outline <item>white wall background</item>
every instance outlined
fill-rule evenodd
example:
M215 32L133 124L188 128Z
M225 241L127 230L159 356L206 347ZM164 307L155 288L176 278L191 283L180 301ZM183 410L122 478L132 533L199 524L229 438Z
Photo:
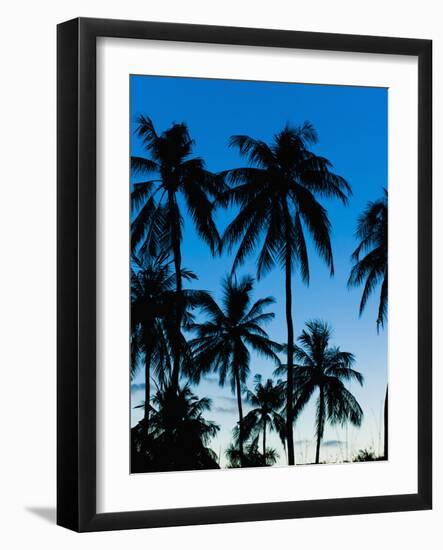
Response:
M105 546L109 549L127 547L198 549L208 547L214 550L246 546L257 549L286 545L293 547L330 548L357 547L361 550L394 546L407 550L420 547L436 549L441 547L443 514L443 488L438 466L443 460L441 425L443 410L440 398L443 378L438 366L441 362L442 298L440 287L434 288L434 366L435 459L434 477L435 496L434 511L317 519L77 535L55 526L55 123L55 62L56 58L55 27L58 22L78 16L102 17L277 28L301 30L431 38L434 42L434 143L435 281L443 279L441 242L443 224L438 214L443 207L443 195L440 184L443 174L443 162L440 156L443 146L443 50L442 5L440 0L367 1L343 0L274 0L265 4L254 0L227 0L216 2L205 0L165 0L160 3L130 0L68 0L61 2L19 0L4 5L2 10L0 112L1 159L0 166L0 221L1 255L0 282L0 545L9 549L44 546L49 549Z

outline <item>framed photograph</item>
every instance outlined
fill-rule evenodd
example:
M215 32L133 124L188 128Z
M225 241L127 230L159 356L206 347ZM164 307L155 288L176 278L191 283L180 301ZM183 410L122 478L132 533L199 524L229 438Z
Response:
M91 531L430 509L432 505L432 406L431 183L432 42L427 40L81 18L58 25L58 524L77 531Z

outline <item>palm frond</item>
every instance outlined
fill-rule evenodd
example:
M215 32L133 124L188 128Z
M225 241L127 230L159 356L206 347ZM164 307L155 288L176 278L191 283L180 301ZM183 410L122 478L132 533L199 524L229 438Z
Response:
M282 229L282 214L280 206L273 203L269 203L268 212L266 220L267 229L265 238L257 260L257 276L259 280L261 278L273 268L276 262L281 257L282 243L285 241Z
M219 234L213 219L213 204L208 198L202 188L198 179L185 181L183 188L183 192L185 196L189 213L193 221L199 235L209 246L212 253L220 249L221 241Z
M365 209L358 219L357 223L356 236L360 241L351 257L354 262L348 281L348 287L359 286L365 283L358 313L361 315L371 294L381 281L378 312L376 323L378 332L385 324L387 313L387 302L388 298L387 289L388 227L387 229L388 218L387 195L386 188L382 198L374 202L369 202ZM366 251L365 257L361 257Z
M157 163L153 160L142 157L136 156L131 156L131 172L134 176L155 173L159 171L159 167Z
M319 254L324 260L329 268L332 276L334 273L334 269L332 249L330 239L331 225L326 210L316 200L310 191L300 186L294 188L293 195L301 218L312 236L314 243Z
M309 284L310 277L309 268L309 261L307 249L302 225L299 212L296 213L293 229L293 237L297 252L296 255L302 279L305 284Z
M246 157L253 166L262 167L267 167L272 166L275 162L275 160L272 152L268 145L264 141L257 140L245 135L235 135L230 138L229 146L238 148L241 156Z
M388 291L388 278L387 273L385 273L381 287L379 301L379 305L377 321L377 331L381 327L383 328L386 321L387 315Z

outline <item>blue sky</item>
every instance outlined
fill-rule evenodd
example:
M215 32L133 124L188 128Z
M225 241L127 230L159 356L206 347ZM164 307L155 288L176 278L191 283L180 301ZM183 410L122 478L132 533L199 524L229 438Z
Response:
M287 122L297 125L307 120L314 124L319 136L319 143L312 148L315 152L327 157L334 165L334 171L347 179L353 190L353 195L347 208L336 201L321 199L331 219L335 274L332 279L308 239L311 279L309 287L304 286L295 272L293 280L293 312L295 335L299 335L306 320L320 318L330 323L334 330L332 343L356 354L356 368L366 377L363 389L354 384L350 388L361 404L365 417L361 429L326 427L321 454L323 460L338 461L348 458L360 448L370 448L382 452L383 426L382 408L387 380L387 331L377 334L375 320L377 316L377 298L375 293L360 319L357 312L362 289L347 291L346 284L351 266L350 256L357 243L354 236L356 220L368 201L378 199L387 183L388 134L387 121L388 90L383 88L375 88L169 77L131 76L130 81L131 105L131 155L145 155L141 144L134 135L134 119L138 114L150 115L159 133L175 122L186 122L195 141L195 155L205 159L208 170L217 171L246 165L236 150L227 148L229 137L234 134L245 134L269 142ZM186 216L182 249L183 266L192 269L200 279L192 287L210 290L217 300L220 296L220 280L231 268L232 258L227 254L213 260L207 247L200 239ZM214 407L206 416L220 424L220 432L212 447L222 457L231 437L231 431L238 419L234 398L228 385L221 389L214 374L194 389L196 395L212 397ZM267 328L271 337L280 343L286 340L283 273L277 268L256 283L254 297L274 296L275 319ZM312 462L314 454L314 398L295 424L296 462ZM250 386L255 372L269 378L274 366L252 354ZM133 381L132 406L139 404L143 399L141 372ZM235 211L225 210L217 213L216 222L220 232L232 219ZM246 261L238 274L255 274L255 254ZM279 464L285 464L284 451L277 438L271 436L268 443L276 447L280 455ZM142 415L141 409L131 409L131 424L135 424Z

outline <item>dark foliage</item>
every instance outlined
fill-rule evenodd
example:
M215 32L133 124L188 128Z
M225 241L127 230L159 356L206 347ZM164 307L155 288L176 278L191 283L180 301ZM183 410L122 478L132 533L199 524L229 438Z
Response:
M322 321L309 321L295 346L292 313L292 275L297 270L303 282L308 284L310 275L307 235L333 275L334 270L329 218L319 198L337 198L346 204L351 191L347 182L332 171L332 163L310 150L317 141L316 129L308 122L299 127L286 126L270 144L245 136L232 136L231 143L247 161L248 166L214 174L207 170L203 160L193 155L194 143L185 124L173 124L159 135L149 117L139 116L135 133L144 146L147 156L131 158L131 172L139 181L132 185L131 267L131 376L143 368L145 383L144 417L131 431L131 472L152 472L219 468L218 458L210 446L220 427L205 417L211 408L211 400L206 397L200 399L192 392L189 384L197 384L203 375L216 372L221 386L228 382L237 400L239 421L233 430L233 442L225 452L229 467L257 467L274 465L279 457L277 451L265 445L268 432L276 431L288 452L288 464L294 464L293 423L314 392L318 391L316 427L317 443L316 462L318 462L325 422L360 425L364 413L345 385L348 380L363 383L362 375L353 369L354 355L329 345L332 330ZM376 284L381 283L380 304L377 328L385 323L387 302L387 195L383 200L370 204L359 220L357 234L361 241L353 256L355 263L348 284L353 286L365 283L360 309L360 314ZM213 255L236 248L231 272L223 281L223 296L219 305L207 291L182 288L185 283L197 279L194 273L182 267L181 246L185 219L183 209ZM258 249L256 270L258 279L277 266L285 271L285 309L288 335L285 346L271 340L264 327L275 317L269 309L275 299L267 297L252 301L254 280L250 275L237 280L236 269ZM250 371L250 351L277 365L276 373L285 377L285 382L255 377L252 391L245 388ZM220 239L214 220L215 208L237 207L237 214ZM277 355L286 351L288 361L282 366ZM251 410L243 416L243 402L250 404ZM196 322L196 309L207 318ZM191 340L185 336L188 331L194 334Z
M212 371L218 373L220 386L224 386L228 378L232 391L237 397L240 430L239 437L239 451L243 454L243 417L241 397L243 386L246 382L250 368L250 348L273 362L280 363L277 354L281 349L280 345L270 340L266 332L262 327L274 317L273 313L265 311L267 307L275 302L272 297L268 297L257 301L251 305L251 296L253 288L253 278L245 277L238 282L235 277L230 276L225 278L223 282L223 296L221 308L210 296L202 309L209 319L202 323L189 324L189 328L197 333L197 337L189 342L194 355L193 369L188 373L192 382L199 382L201 375Z
M388 220L387 191L385 190L382 198L374 202L370 202L358 220L356 235L360 241L351 258L355 263L351 271L348 282L348 286L352 287L364 285L359 311L361 315L371 294L375 291L376 286L380 284L379 304L377 320L377 330L385 324L387 316L388 290Z
M138 116L136 134L142 142L149 157L131 157L131 169L134 176L147 176L149 180L135 183L131 198L133 217L131 228L132 249L139 254L156 254L160 251L171 252L174 263L177 294L182 292L181 258L181 249L183 218L179 203L179 195L184 199L188 213L201 237L214 253L220 249L220 238L213 219L213 203L211 199L226 189L222 178L206 170L203 160L192 156L194 143L185 123L174 124L162 133L158 134L151 119L144 116ZM180 347L173 347L172 383L177 389L180 375ZM173 318L176 335L175 341L180 342L180 332L182 320L182 311L178 304Z
M276 450L270 447L266 447L265 455L259 451L259 439L257 435L251 442L246 444L242 458L239 448L238 443L232 444L229 446L225 453L228 463L228 467L230 468L249 467L247 468L258 467L271 466L275 464L279 456Z
M293 368L294 379L293 416L295 420L317 389L318 395L316 406L316 432L317 436L316 463L319 463L320 446L324 431L326 420L333 424L343 424L348 421L356 426L360 426L363 418L363 411L355 398L345 386L345 382L355 381L363 386L363 376L352 368L355 361L353 353L341 351L339 347L331 347L329 343L331 338L331 328L324 322L316 320L305 323L308 330L303 330L298 340L300 345L295 347L295 358L297 362ZM285 370L283 365L276 370L276 375Z
M384 460L384 457L377 456L374 451L375 450L369 449L360 449L357 454L352 460L354 462L360 462L375 461Z
M262 434L262 457L267 458L266 443L267 430L276 431L280 437L283 445L285 445L285 438L286 430L284 417L280 414L285 402L285 389L284 385L279 379L275 385L272 379L267 379L263 385L261 375L254 376L254 391L246 390L246 400L254 408L243 418L243 429L245 440L253 438L254 440ZM236 434L239 431L237 427Z
M219 430L219 426L213 422L203 419L203 413L210 410L211 402L208 398L200 399L192 393L188 385L177 390L170 385L155 393L151 413L148 436L145 435L143 421L131 430L131 472L139 472L208 469L219 468L216 455L208 446L211 440Z
M231 250L236 243L240 243L232 267L233 272L254 251L259 248L257 263L257 277L261 277L277 264L285 271L286 316L287 324L287 408L286 412L288 455L288 464L294 464L293 422L290 402L293 389L292 373L294 346L294 334L292 314L292 291L291 274L296 266L303 281L308 284L310 276L308 254L305 233L310 235L318 253L325 261L332 275L334 271L332 249L330 239L330 222L325 208L318 202L316 197L336 197L345 204L352 191L345 179L331 171L332 165L326 158L317 155L308 148L318 141L317 133L311 123L305 122L302 126L296 127L287 126L275 136L271 144L243 135L232 136L230 144L248 161L249 166L226 171L223 175L232 187L217 200L222 206L239 205L240 212L227 228L222 239L223 246Z

